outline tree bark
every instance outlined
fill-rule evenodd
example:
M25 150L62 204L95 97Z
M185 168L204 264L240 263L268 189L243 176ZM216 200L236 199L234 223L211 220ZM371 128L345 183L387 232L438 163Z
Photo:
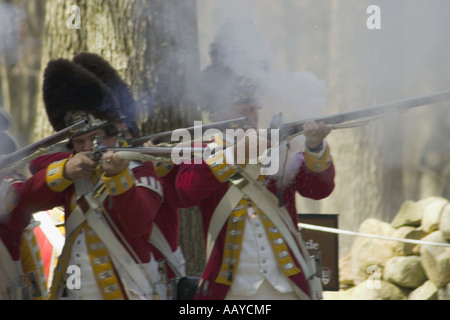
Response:
M33 126L36 113L36 102L37 94L40 90L40 83L39 78L41 45L43 34L43 25L45 14L45 0L28 1L24 0L14 0L6 1L2 0L0 4L0 26L2 30L0 34L1 41L0 48L0 61L1 105L12 116L13 120L10 132L17 140L20 148L28 144L33 138L32 131L28 129Z

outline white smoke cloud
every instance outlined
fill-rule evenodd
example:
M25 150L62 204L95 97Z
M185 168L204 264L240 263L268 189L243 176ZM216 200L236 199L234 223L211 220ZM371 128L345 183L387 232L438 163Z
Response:
M203 21L204 17L200 16L200 21L207 24L212 30L208 33L203 29L199 28L200 44L208 48L201 48L202 52L208 51L209 57L203 56L205 66L214 61L214 56L211 57L211 43L220 43L223 51L220 56L221 62L239 76L247 77L264 87L265 91L262 102L263 108L260 113L260 128L267 128L270 124L272 116L282 111L285 122L289 121L302 120L321 114L326 108L327 87L325 81L318 79L316 75L310 71L299 72L282 70L276 62L280 59L276 55L275 41L272 41L270 33L271 28L270 24L261 23L260 14L262 7L261 1L250 0L240 1L212 1L198 0L199 7L205 5L214 8L211 21Z
M326 102L327 89L325 81L318 79L316 75L310 72L297 72L277 71L272 73L263 104L266 111L265 114L270 113L274 114L282 111L284 122L300 121L317 116L324 112L327 106ZM271 119L261 119L267 121Z

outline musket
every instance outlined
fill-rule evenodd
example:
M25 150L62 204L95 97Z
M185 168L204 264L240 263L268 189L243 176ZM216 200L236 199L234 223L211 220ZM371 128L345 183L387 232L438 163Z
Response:
M87 124L87 121L82 121L70 126L47 137L23 148L16 151L8 155L2 156L0 158L0 170L3 171L10 166L14 164L15 168L23 159L32 155L38 151L42 149L48 148L54 145L67 139L73 131L83 127Z
M156 133L142 137L130 140L130 146L142 146L145 142L152 141L153 144L158 144L162 142L170 142L172 137L173 133L179 130L183 130L188 132L192 136L198 131L203 135L204 132L210 129L216 129L220 131L223 131L227 129L246 128L248 124L248 118L244 117L206 124L199 126L194 126L186 128L183 128Z
M426 95L381 104L345 112L293 122L281 124L278 120L278 124L272 124L272 128L278 128L280 131L279 135L280 139L295 135L303 132L303 125L308 121L312 120L318 122L323 122L332 129L344 128L354 126L358 126L387 115L394 112L405 112L412 108L439 103L450 100L450 90ZM351 121L359 121L353 124L352 126ZM349 126L345 126L346 122L351 124Z
M94 157L98 162L103 154L108 151L112 151L120 158L124 160L131 160L144 162L148 161L167 162L171 162L172 155L178 156L182 160L188 160L192 159L192 156L202 156L206 148L202 147L108 147L100 146L95 148L93 159ZM180 157L180 151L182 154Z

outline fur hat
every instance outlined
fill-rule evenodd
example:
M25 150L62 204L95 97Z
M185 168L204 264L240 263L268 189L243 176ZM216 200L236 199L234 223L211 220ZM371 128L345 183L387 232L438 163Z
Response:
M43 93L43 98L47 114L50 122L55 131L59 131L84 119L89 120L89 125L73 133L72 136L81 134L102 127L109 127L122 119L117 99L108 87L97 77L93 73L78 65L66 59L57 59L49 62L44 72Z
M92 72L97 77L110 89L117 99L120 112L124 117L122 121L125 123L131 135L135 137L139 135L139 131L136 119L137 115L136 104L130 89L114 68L110 64L110 63L97 54L86 52L84 52L77 55L73 58L73 62Z

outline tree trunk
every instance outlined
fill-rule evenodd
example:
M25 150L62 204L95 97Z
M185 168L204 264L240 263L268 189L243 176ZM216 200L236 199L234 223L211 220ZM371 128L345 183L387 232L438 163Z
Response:
M43 25L45 14L45 0L28 1L24 0L13 0L9 1L0 1L0 43L0 81L1 85L0 104L12 116L13 121L10 133L15 136L20 147L27 145L33 138L32 131L28 129L33 126L36 113L36 97L40 87L39 75L40 65L41 42L43 35Z

